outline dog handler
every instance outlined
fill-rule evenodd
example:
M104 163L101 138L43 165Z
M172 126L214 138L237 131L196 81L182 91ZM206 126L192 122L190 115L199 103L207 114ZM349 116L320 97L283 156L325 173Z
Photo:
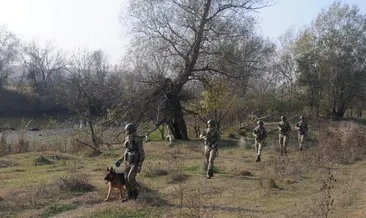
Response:
M207 164L207 179L211 179L213 176L213 170L214 160L217 154L218 149L217 144L220 138L220 134L218 130L216 128L216 122L212 119L207 122L207 126L208 128L203 131L200 135L200 138L204 140L204 154L206 158Z
M124 201L130 200L135 200L138 196L138 189L137 191L138 184L136 180L136 175L141 172L142 165L145 158L145 155L143 145L143 141L141 137L137 136L137 127L132 123L130 123L125 126L125 130L127 135L125 139L124 145L126 149L124 154L115 164L118 168L125 159L125 174L126 186L128 193L128 198L124 199Z

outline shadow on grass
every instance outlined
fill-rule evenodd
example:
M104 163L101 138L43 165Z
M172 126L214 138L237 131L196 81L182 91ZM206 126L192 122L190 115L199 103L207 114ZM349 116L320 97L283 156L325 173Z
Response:
M145 205L154 206L163 206L168 204L168 203L162 196L158 191L150 189L142 183L140 183L139 186L139 195L137 201Z

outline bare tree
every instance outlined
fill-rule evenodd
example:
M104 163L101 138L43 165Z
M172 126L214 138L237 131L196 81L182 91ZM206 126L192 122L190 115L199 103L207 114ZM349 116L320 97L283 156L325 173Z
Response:
M64 71L66 66L66 61L64 56L60 51L56 51L54 47L50 43L43 48L34 42L23 46L22 53L21 53L25 70L25 75L34 91L36 93L40 95L49 95L52 86L53 88L55 79L61 75Z
M19 40L13 33L9 32L5 26L0 26L0 87L2 87L6 84L9 77L13 72L14 70L14 64L18 57L19 47Z
M243 59L234 62L228 44L239 42L252 35L253 18L249 16L249 12L259 9L267 5L267 1L259 0L225 0L221 1L205 0L194 1L190 0L154 0L148 1L138 0L130 2L130 12L128 20L131 24L135 35L135 51L139 52L139 57L155 57L159 62L166 61L168 68L158 68L159 65L153 65L150 58L139 58L143 61L139 65L148 65L149 72L144 73L149 74L159 71L160 77L159 86L151 92L153 96L161 96L165 109L163 114L155 127L167 122L170 130L176 139L188 139L186 125L183 115L183 108L181 102L181 93L185 85L191 80L201 80L208 75L219 75L231 78L240 78L247 72L258 66L257 59L253 58L258 52L252 52L252 57L245 59L248 61L244 68L239 64L243 64ZM238 70L233 71L228 66L229 62L231 67L236 64ZM258 47L252 44L253 51L258 51Z
M113 73L107 57L101 50L91 52L84 50L74 54L71 58L67 71L68 72L60 84L57 85L57 94L58 100L67 105L70 110L76 113L81 121L88 124L88 128L91 138L91 144L84 142L82 142L96 150L98 150L99 145L103 143L102 138L104 131L113 124L122 115L117 111L123 97L121 90L121 78L115 73Z

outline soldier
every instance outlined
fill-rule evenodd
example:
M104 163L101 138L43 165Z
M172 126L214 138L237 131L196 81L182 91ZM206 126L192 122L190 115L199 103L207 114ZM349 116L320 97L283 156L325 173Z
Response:
M138 189L137 191L138 184L136 180L136 175L141 172L141 169L145 156L143 145L143 141L141 137L137 136L137 129L135 125L130 123L125 126L126 136L124 145L126 149L123 155L115 164L118 168L125 159L125 174L126 188L128 192L128 197L122 201L126 201L131 199L134 200L138 197Z
M256 128L255 128L253 132L253 136L255 137L255 141L256 157L256 162L260 162L261 160L261 152L264 145L264 141L267 136L266 130L263 125L263 121L258 121L257 124L258 124Z
M205 145L204 149L204 153L206 158L207 164L207 179L209 179L213 177L213 163L215 158L217 154L218 149L217 144L220 138L220 134L216 128L216 122L212 119L207 122L208 128L203 131L200 135L200 139L204 139L204 145Z
M301 116L300 117L300 121L296 124L295 128L298 132L298 136L299 148L301 151L303 148L303 144L304 138L307 134L308 130L307 122L305 121L305 117Z
M285 116L281 116L281 120L278 124L279 134L279 141L281 153L281 155L285 154L286 156L287 152L287 146L289 135L291 129L290 125L287 121Z

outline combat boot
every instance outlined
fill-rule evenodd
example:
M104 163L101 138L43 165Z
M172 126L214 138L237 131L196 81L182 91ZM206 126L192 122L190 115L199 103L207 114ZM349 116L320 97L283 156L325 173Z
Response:
M211 179L213 176L213 174L212 170L208 170L207 175L207 179Z
M210 177L213 177L213 170L210 170L209 174L210 172Z
M256 161L256 162L260 162L261 160L261 158L258 154Z

